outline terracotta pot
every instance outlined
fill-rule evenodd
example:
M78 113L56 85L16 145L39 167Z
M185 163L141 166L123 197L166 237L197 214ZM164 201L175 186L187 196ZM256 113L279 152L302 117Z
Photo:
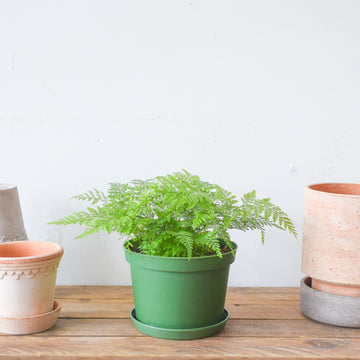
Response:
M63 249L59 244L48 242L24 241L1 243L0 246L0 331L7 332L1 325L5 324L13 319L13 325L21 320L22 322L38 315L45 315L43 320L46 322L49 317L53 316L54 306L54 298L56 281L57 269L63 254Z
M302 260L302 271L312 278L312 287L317 290L344 296L360 296L360 184L332 183L309 185L305 190Z
M16 241L27 240L27 236L24 227L22 214L20 206L19 198L17 188L15 185L5 184L0 184L0 242L12 241Z

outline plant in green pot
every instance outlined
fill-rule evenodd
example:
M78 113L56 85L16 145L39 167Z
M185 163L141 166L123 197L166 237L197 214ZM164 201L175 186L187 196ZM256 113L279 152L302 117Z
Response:
M239 204L235 196L218 185L210 184L184 170L149 180L135 180L125 184L110 183L107 195L97 189L74 197L77 199L91 202L94 206L54 222L59 225L76 224L85 225L87 229L78 237L84 237L100 231L116 232L126 237L124 244L126 260L130 263L135 306L131 313L135 326L145 334L170 339L193 339L212 335L222 330L229 316L229 312L224 308L229 268L235 257L236 245L230 240L229 229L236 229L244 231L259 229L263 240L266 227L274 227L288 231L296 237L295 227L285 212L271 203L269 199L257 199L255 191L245 194Z

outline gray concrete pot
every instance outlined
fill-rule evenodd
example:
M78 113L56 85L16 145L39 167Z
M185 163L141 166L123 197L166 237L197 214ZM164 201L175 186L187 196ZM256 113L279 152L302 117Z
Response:
M0 184L0 242L16 241L27 240L27 236L25 231L21 209L20 204L17 187L15 185L7 184Z
M351 296L341 296L319 291L312 288L311 283L312 281L310 277L306 277L301 280L300 289L300 294L301 312L306 316L314 320L324 323L339 326L360 328L360 298Z

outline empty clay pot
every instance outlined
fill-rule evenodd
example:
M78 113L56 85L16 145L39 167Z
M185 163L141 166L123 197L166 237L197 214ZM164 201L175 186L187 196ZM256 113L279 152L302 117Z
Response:
M27 236L24 227L23 219L21 210L20 205L17 187L15 185L5 184L0 184L0 242L15 241L27 240Z
M63 249L61 245L49 242L27 241L20 241L16 242L0 243L0 317L5 318L20 318L44 314L53 311L57 269L63 254Z
M360 297L360 184L332 183L309 185L305 190L303 236L302 257L302 271L312 278L312 287L317 290L337 295Z

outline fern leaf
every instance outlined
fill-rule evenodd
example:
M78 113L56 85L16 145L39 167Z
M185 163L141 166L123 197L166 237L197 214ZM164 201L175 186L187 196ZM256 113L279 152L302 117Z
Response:
M229 232L232 228L243 231L252 230L261 230L261 241L264 242L265 231L269 226L288 231L296 237L297 235L295 227L286 213L271 203L269 198L257 199L255 190L244 194L239 205L235 196L220 186L203 181L198 176L184 170L149 180L133 180L126 184L116 182L110 183L106 195L101 191L94 189L74 197L77 200L90 202L92 206L87 207L86 211L78 212L51 223L58 225L79 224L85 226L85 230L79 237L84 237L102 231L119 233L127 239L123 246L130 248L134 246L145 254L160 256L202 256L209 253L214 253L221 257L221 246L225 245L232 249Z

